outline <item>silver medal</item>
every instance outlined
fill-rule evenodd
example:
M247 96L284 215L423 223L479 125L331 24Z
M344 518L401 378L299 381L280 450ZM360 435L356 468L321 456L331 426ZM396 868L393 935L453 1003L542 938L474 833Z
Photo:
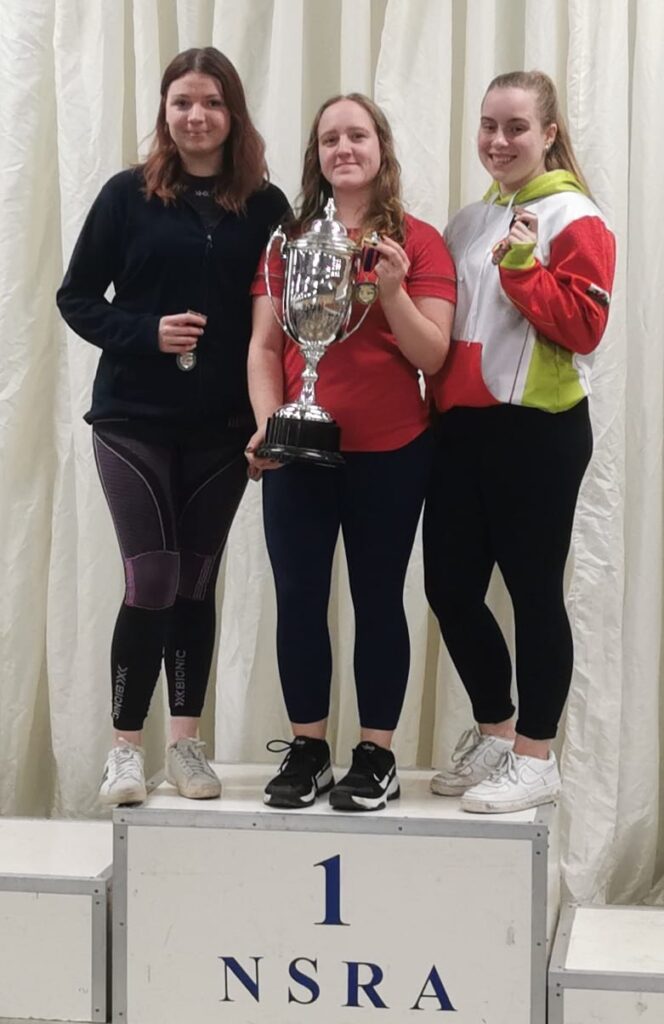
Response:
M191 351L186 353L180 354L176 357L176 364L180 370L186 372L192 370L196 364L196 356L195 352Z

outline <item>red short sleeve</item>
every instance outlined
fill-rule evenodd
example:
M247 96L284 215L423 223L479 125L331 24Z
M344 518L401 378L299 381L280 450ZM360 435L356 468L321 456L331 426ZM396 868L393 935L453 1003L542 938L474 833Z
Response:
M281 297L283 289L284 272L285 262L280 253L279 247L275 244L272 248L269 263L270 285L273 296ZM251 296L268 295L265 277L265 262L266 250L263 249L251 287Z
M411 263L406 280L406 288L411 297L433 297L443 299L453 304L456 302L456 276L453 260L441 235L434 227L410 216L406 219L407 233L404 247Z
M330 346L320 363L316 399L337 421L341 429L341 448L348 451L371 451L392 450L407 444L427 428L429 420L428 404L423 398L417 369L403 356L391 332L378 299L370 309L362 326L344 341ZM432 226L407 215L404 248L411 264L403 284L410 297L432 297L455 303L456 283L453 261L440 233ZM284 400L293 402L298 398L302 385L303 357L297 346L286 337L284 348ZM283 290L284 262L276 245L270 257L270 287L275 298L280 298ZM252 287L252 296L267 295L262 257ZM355 322L363 310L355 303L351 323Z

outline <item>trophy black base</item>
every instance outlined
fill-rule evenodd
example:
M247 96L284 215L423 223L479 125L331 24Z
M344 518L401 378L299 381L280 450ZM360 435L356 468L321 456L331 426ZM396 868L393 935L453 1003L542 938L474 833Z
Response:
M268 419L265 440L255 453L262 458L270 458L285 464L298 461L332 467L343 464L344 460L339 451L340 430L335 421L322 422L295 418L274 416Z

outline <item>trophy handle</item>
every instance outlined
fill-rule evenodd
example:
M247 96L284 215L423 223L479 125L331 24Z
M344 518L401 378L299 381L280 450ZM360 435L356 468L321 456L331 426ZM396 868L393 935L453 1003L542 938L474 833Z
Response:
M354 333L356 332L363 323L367 316L370 310L371 305L367 305L362 314L357 322L349 331L338 338L338 342L342 342L346 340Z
M264 276L267 292L274 317L284 333L291 337L286 325L278 314L271 288L269 267L271 252L276 239L280 239L280 254L283 259L285 246L287 243L287 237L280 225L271 235L267 245L264 261Z

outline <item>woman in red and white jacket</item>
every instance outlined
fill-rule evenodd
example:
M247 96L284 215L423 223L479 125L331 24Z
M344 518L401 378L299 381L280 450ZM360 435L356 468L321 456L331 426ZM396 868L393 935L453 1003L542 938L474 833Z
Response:
M461 796L461 807L474 813L521 810L554 799L561 787L555 756L550 748L570 685L573 655L571 631L564 603L563 578L578 491L593 448L588 403L591 360L606 326L615 261L615 242L579 171L552 81L541 72L513 72L493 79L483 100L478 139L479 158L494 180L484 199L459 211L444 234L457 268L458 297L449 358L429 386L440 415L434 475L425 508L424 547L426 590L447 646L471 700L476 726L462 735L449 768L432 778L433 793ZM505 640L484 599L495 564L500 568L512 601L515 616L518 719L510 696L512 667Z
M277 646L281 682L294 737L278 774L267 784L265 799L272 807L305 807L329 789L333 808L364 811L378 809L399 795L399 783L390 746L403 701L409 669L409 637L403 606L404 579L430 471L432 442L427 405L420 391L418 369L432 375L441 367L447 353L455 294L454 267L439 232L403 211L399 175L390 128L381 110L365 96L353 94L326 101L315 117L306 151L302 181L302 205L291 230L296 236L320 215L329 197L334 196L337 217L355 239L375 230L380 236L375 276L379 295L362 326L345 342L331 346L322 362L316 397L340 425L344 464L334 470L297 462L279 469L255 454L264 436L266 419L282 402L296 399L301 388L302 355L275 324L261 271L254 282L254 326L249 355L249 389L258 427L247 452L252 474L262 470L266 538L276 584L278 611ZM342 530L355 615L354 663L361 731L349 772L334 786L326 737L332 663L327 621L333 553ZM280 294L283 274L279 258L272 268L272 293Z

